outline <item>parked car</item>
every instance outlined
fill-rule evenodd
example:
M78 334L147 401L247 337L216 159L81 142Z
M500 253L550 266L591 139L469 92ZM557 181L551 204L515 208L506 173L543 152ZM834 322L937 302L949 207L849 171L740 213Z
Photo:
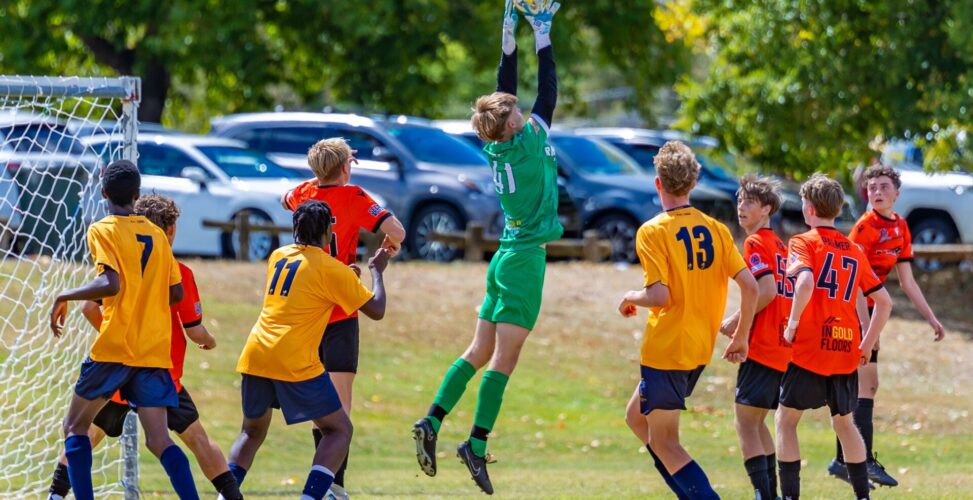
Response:
M560 199L559 212L567 234L576 236L585 229L596 229L613 244L612 260L636 261L634 238L640 224L656 215L662 209L654 188L654 172L647 171L623 151L600 139L585 137L572 132L556 129L551 132L550 141L555 148L559 171ZM706 212L735 213L732 199L719 191L700 185L691 196L692 202ZM451 120L435 122L444 130L477 145L483 144L471 129L468 122Z
M119 122L116 120L103 120L99 122L82 120L70 120L65 124L70 132L76 136L82 138L98 135L123 134L123 131L119 128ZM168 128L158 123L150 122L138 122L137 127L139 134L183 134L183 132Z
M410 120L378 120L357 115L287 112L240 114L213 119L211 135L240 139L284 166L295 169L305 176L311 175L306 162L306 153L311 145L323 138L343 136L357 152L358 163L352 169L352 182L383 198L387 207L403 221L407 231L406 248L410 255L428 260L447 261L458 257L462 251L428 239L429 232L463 230L469 222L480 222L493 234L501 228L502 214L485 157L474 148L434 127Z
M883 162L899 170L902 187L895 208L897 212L906 218L915 244L973 243L973 189L973 174L963 170L934 173L924 171L922 151L910 142L896 141L886 146L882 158Z
M303 180L306 176L278 165L259 152L248 149L243 142L209 136L162 134L138 134L138 163L142 176L142 194L156 193L172 198L181 210L173 252L182 255L217 256L234 257L239 251L238 237L232 232L203 227L202 220L231 221L242 211L247 211L251 223L290 227L293 215L281 207L279 199L283 193ZM249 260L263 260L280 245L293 241L289 232L276 237L265 233L252 233L249 239ZM87 145L101 155L121 146L121 136L98 135L84 139Z
M73 234L80 231L89 221L74 216L93 190L89 181L99 170L102 164L101 158L87 150L79 140L67 130L64 124L50 117L17 110L0 113L0 220L6 221L0 231L3 240L8 242L14 251L29 254L52 254L59 245L62 234ZM72 257L81 250L75 249L60 257ZM91 205L83 207L82 213L90 213L95 207Z

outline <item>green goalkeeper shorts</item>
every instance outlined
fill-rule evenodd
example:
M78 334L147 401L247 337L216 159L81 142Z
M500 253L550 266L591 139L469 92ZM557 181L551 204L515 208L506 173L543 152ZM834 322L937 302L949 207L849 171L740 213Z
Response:
M494 323L510 323L530 330L534 328L540 310L546 265L546 249L539 247L513 251L497 251L491 260L486 277L486 292L478 317Z

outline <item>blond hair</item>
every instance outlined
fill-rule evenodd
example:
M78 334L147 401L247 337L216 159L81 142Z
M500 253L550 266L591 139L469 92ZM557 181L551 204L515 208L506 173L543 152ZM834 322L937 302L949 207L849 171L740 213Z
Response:
M767 177L761 177L751 174L747 174L740 178L739 183L740 186L737 192L737 196L742 199L756 200L761 206L769 206L770 210L769 215L774 215L779 209L781 205L781 199L779 193L780 182L774 179Z
M335 179L340 173L342 167L352 155L352 150L345 139L340 137L320 140L311 147L308 152L308 163L319 182L326 182Z
M181 213L173 200L167 197L155 194L140 197L136 202L134 206L134 211L136 215L140 215L145 217L151 222L162 229L167 230L174 225Z
M474 114L471 119L471 126L481 140L490 142L503 141L507 121L518 102L518 98L514 95L502 92L496 92L478 98L473 109Z
M823 174L816 173L800 187L800 196L814 207L816 215L821 218L828 219L834 219L840 214L845 202L844 197L845 194L840 183L835 180L830 178Z
M689 193L697 180L701 168L689 146L677 141L670 141L664 144L654 159L654 163L659 178L665 191L674 196L683 196Z

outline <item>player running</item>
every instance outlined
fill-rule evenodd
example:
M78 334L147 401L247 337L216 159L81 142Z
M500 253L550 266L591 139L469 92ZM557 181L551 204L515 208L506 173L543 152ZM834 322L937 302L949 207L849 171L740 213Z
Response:
M741 305L737 327L722 357L732 362L745 362L758 292L757 284L736 247L732 236L726 226L690 206L689 196L697 181L700 167L689 146L672 140L663 146L654 160L657 173L655 184L664 212L643 224L636 235L636 248L645 276L644 288L625 293L618 310L625 317L636 316L638 307L651 308L641 348L641 382L627 405L626 421L633 432L647 447L661 476L678 498L718 498L705 473L679 443L679 417L702 372L711 359L727 296L729 277L733 279L741 289Z
M756 498L772 500L777 497L776 456L773 438L765 422L768 413L778 407L780 383L791 356L791 350L782 335L787 322L794 283L786 279L786 247L770 227L770 220L781 205L777 183L768 178L747 175L740 179L737 210L739 223L748 235L744 244L744 259L757 282L758 290L755 315L751 329L748 359L741 364L738 372L735 400L736 427L744 460L744 465L756 494ZM721 332L729 336L735 331L740 310L723 322Z
M199 415L192 397L181 383L188 337L202 349L208 350L216 347L216 340L202 323L202 308L193 273L188 266L178 262L185 296L178 304L171 306L172 341L170 355L173 365L169 371L178 392L179 407L167 408L167 425L195 455L205 476L210 480L219 495L228 500L242 499L235 479L229 471L223 454L217 444L208 437L199 419ZM95 417L88 434L93 449L107 436L117 438L122 434L125 419L131 408L117 391L105 406ZM149 195L138 199L134 206L135 214L143 216L164 231L170 244L174 241L179 210L171 199L156 195ZM68 474L66 456L62 453L55 471L50 489L49 500L60 500L67 496L71 486ZM82 312L95 329L99 331L104 318L98 302L87 301L82 304Z
M549 33L553 17L560 5L550 0L535 1L525 15L534 30L538 61L538 95L529 119L525 120L517 104L517 54L514 33L518 16L509 0L504 13L502 55L498 75L497 92L478 98L471 123L478 136L487 143L484 149L492 166L495 186L506 218L498 252L494 254L487 271L486 290L472 342L464 353L448 370L427 415L415 423L413 430L420 468L430 477L436 474L436 443L442 421L458 402L476 371L489 363L480 385L474 422L469 438L458 446L457 453L478 486L489 495L494 491L486 469L487 438L498 416L504 391L524 343L535 324L540 310L546 262L546 243L560 238L564 231L557 216L558 190L554 148L547 141L557 97L557 80Z
M342 137L322 140L313 145L308 152L308 163L317 178L301 184L283 195L281 204L291 212L307 200L318 200L327 203L332 211L331 240L324 251L347 265L355 267L360 229L374 233L381 230L385 235L382 247L388 250L390 259L397 254L405 237L405 231L400 221L390 212L379 205L360 187L349 184L355 152ZM339 307L333 310L319 349L319 354L337 391L344 410L350 417L352 406L352 389L359 362L359 333L358 310L346 312ZM337 498L347 498L345 477L348 461L347 456L336 473L331 493ZM315 449L320 442L322 435L320 430L312 428Z
M894 267L898 275L900 286L912 303L933 329L935 342L942 340L946 331L928 304L913 275L911 264L913 258L910 232L906 220L893 210L901 185L898 172L888 166L874 165L864 171L865 189L872 209L861 216L849 235L850 239L862 248L871 266L884 284ZM878 356L880 343L876 341L875 348L871 351L869 364L858 368L858 405L854 412L854 421L864 440L866 451L866 462L870 479L883 486L897 486L898 482L888 474L883 466L877 461L873 452L873 418L874 398L879 387ZM827 467L830 474L847 481L848 473L840 441L838 441L836 459ZM870 312L874 304L870 299L868 304Z
M138 416L146 435L146 447L160 460L178 496L183 499L197 499L198 495L187 457L168 435L167 408L179 407L179 396L168 369L173 365L170 357L171 335L170 305L180 302L184 295L179 268L165 233L144 217L134 214L134 204L139 197L141 175L133 162L120 160L109 164L102 172L102 196L108 200L109 215L89 227L87 241L98 276L87 285L60 293L55 300L51 313L51 328L55 337L60 337L69 301L103 301L104 317L88 358L83 362L64 424L64 449L68 464L68 474L76 499L87 500L94 499L91 477L92 447L88 434L92 421L115 392L139 408Z
M858 396L858 367L869 363L869 355L890 315L892 305L890 297L859 247L834 228L834 219L840 214L844 201L844 193L839 182L816 173L800 188L805 222L813 229L789 240L787 276L796 280L790 318L784 333L785 340L794 344L792 359L782 380L780 406L776 414L777 446L782 498L799 498L801 461L797 429L803 411L828 405L834 430L844 449L850 481L857 499L869 498L869 484L864 443L852 419ZM861 323L856 305L861 293L874 299L875 311L862 338Z
M388 262L388 251L380 248L369 261L373 293L363 286L354 270L326 253L325 249L331 240L331 222L333 215L327 204L312 200L299 205L293 214L295 243L275 250L268 261L266 289L262 311L248 338L237 366L242 376L242 405L244 418L241 433L231 449L229 467L241 485L270 426L273 408L280 408L288 425L311 420L322 433L302 494L310 499L321 500L331 487L335 474L346 457L352 434L352 426L318 353L322 337L333 309L338 306L347 311L360 310L372 319L380 320L385 314L386 297L382 275Z

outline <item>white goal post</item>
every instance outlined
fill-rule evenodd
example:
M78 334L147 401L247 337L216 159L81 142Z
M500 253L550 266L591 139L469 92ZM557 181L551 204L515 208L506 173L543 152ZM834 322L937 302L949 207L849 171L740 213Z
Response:
M95 334L72 303L63 337L55 339L49 329L49 314L56 292L83 284L93 276L85 238L87 225L105 214L100 195L100 168L112 159L137 159L137 111L142 87L138 77L99 78L22 76L0 76L0 444L0 498L39 498L48 488L63 443L62 424L81 363L88 353ZM121 441L109 438L95 449L92 475L96 496L121 495L138 498L137 424L130 413ZM108 133L125 137L122 146L88 147L84 137Z

